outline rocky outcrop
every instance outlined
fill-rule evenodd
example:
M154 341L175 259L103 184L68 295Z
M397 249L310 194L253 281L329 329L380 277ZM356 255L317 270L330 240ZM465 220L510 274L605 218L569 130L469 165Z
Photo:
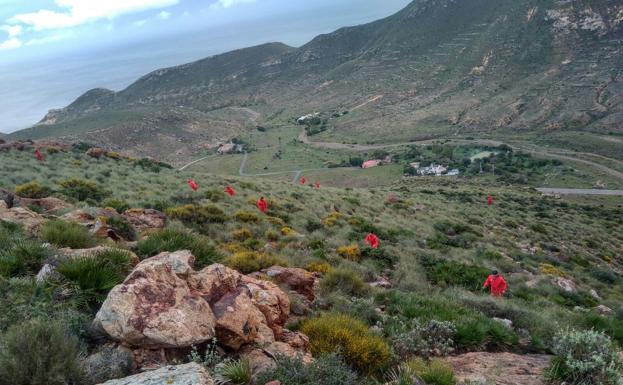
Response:
M304 269L283 267L279 266L273 266L260 272L275 283L284 285L290 289L300 294L310 301L315 301L315 291L318 281L318 277Z
M445 358L453 368L458 382L465 382L469 381L502 385L544 385L545 383L543 372L549 365L551 357L544 355L521 355L509 353L497 353L475 352Z
M574 281L570 279L562 277L557 277L552 280L553 285L565 291L565 292L574 293L577 291L577 287Z
M72 206L70 204L60 199L53 197L48 197L44 198L37 199L23 198L19 198L18 201L19 205L23 207L32 206L37 206L49 213L64 209L70 208Z
M106 153L105 149L94 147L87 150L86 155L94 158L99 159L103 157Z
M133 347L157 350L164 348L182 348L200 344L216 336L220 345L235 351L250 347L273 350L293 356L300 354L305 355L309 349L309 342L306 336L283 329L289 315L289 301L287 295L274 283L253 278L219 264L209 266L200 271L193 270L194 257L187 250L173 253L163 253L140 262L122 284L113 288L96 316L95 326L106 332L113 339Z
M127 220L140 232L164 228L166 226L167 220L166 215L158 210L150 209L129 209L121 215Z
M0 200L0 220L19 224L23 226L26 231L32 234L36 234L39 230L42 223L46 221L44 217L26 208L20 207L16 207L8 208L8 206L4 200Z
M134 346L161 348L170 348L185 347L202 343L214 337L215 318L207 302L197 293L191 290L184 278L192 271L191 265L195 259L188 250L174 253L163 253L143 261L138 265L122 284L112 289L96 316L96 324L115 340Z
M202 365L195 363L189 363L187 364L172 366L166 366L159 369L134 375L120 379L108 381L99 385L215 385L207 370Z

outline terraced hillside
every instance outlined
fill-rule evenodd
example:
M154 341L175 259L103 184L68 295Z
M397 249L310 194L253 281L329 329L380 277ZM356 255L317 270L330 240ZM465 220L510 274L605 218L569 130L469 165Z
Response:
M292 122L292 118L319 111L328 117L318 137L325 141L372 142L402 141L434 137L465 136L507 138L535 141L581 150L572 136L585 133L593 144L582 148L621 158L620 145L607 139L621 137L623 52L621 45L623 34L623 7L619 1L487 0L417 0L395 15L366 25L345 28L316 38L299 49L273 43L223 54L185 65L159 70L145 76L123 91L91 90L65 109L52 111L36 126L12 135L13 139L53 137L76 138L129 151L136 155L159 155L170 159L184 157L259 126L274 127Z

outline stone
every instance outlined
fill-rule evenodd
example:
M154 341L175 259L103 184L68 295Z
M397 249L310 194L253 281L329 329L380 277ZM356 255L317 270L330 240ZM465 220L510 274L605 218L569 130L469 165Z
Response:
M215 385L206 368L199 364L193 362L187 364L172 366L166 366L156 370L141 373L120 379L108 381L100 385Z
M281 385L281 382L277 380L273 380L275 381L271 381L265 384L266 385Z
M608 315L612 314L613 310L610 308L604 305L598 305L595 309L597 310L599 314L604 315Z
M39 231L42 224L47 219L27 208L17 207L8 208L8 206L5 201L0 201L4 203L0 207L0 220L20 224L29 234L37 234Z
M106 381L125 377L130 375L134 369L134 356L132 351L125 347L115 344L108 343L100 347L93 353L86 357L83 362L83 366L86 375L92 383L101 383Z
M97 314L94 322L113 339L134 346L171 348L186 347L203 343L215 336L215 318L209 305L199 294L191 290L183 278L191 274L194 257L186 250L173 253L163 253L140 262L123 283L113 288Z
M392 288L392 285L390 281L383 277L379 277L376 281L370 283L369 285L373 287L388 289Z
M601 300L601 298L596 291L597 290L591 289L589 292L589 293L593 298L597 300Z
M555 277L552 282L554 286L558 287L566 292L573 293L577 292L577 287L575 283L575 282L570 279L561 277Z
M55 274L55 268L51 265L46 263L42 267L36 276L36 281L39 285L40 284L44 283L50 280Z
M0 202L4 202L5 203L5 207L3 208L7 208L9 209L13 207L15 199L15 195L13 193L3 189L0 189Z
M253 305L250 292L247 288L241 287L233 291L226 294L211 307L216 318L216 333L217 339L221 345L237 350L244 344L252 342L257 338L259 325L265 321L263 314Z
M278 284L282 284L286 286L290 289L302 295L310 301L315 301L315 293L314 289L316 286L317 277L312 273L300 268L292 268L277 266L273 266L260 272L264 274L270 278L274 282Z
M513 328L513 324L512 320L493 317L493 321L497 322L505 326L506 328L511 329Z
M165 214L155 209L129 209L121 215L132 224L139 232L143 232L151 230L161 229L165 227L167 223L167 219Z
M284 325L288 319L290 311L290 302L287 296L278 286L271 282L254 279L253 277L241 276L241 284L247 287L250 291L253 303L262 313L265 317L267 326L272 329L275 334L276 339L279 339Z
M214 264L206 267L197 274L190 278L189 282L191 286L195 290L202 293L203 298L211 304L212 304L227 293L235 289L240 283L243 275L232 269L220 264Z
M94 158L98 159L102 158L105 154L106 152L105 150L101 148L94 147L87 150L86 155L90 156Z
M23 207L32 206L37 206L47 212L54 212L60 210L66 209L71 207L70 204L60 199L53 197L45 197L47 198L35 199L23 198L19 198L19 205Z

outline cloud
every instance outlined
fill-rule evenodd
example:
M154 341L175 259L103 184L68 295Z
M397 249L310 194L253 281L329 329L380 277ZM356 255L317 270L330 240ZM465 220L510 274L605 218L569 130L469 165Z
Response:
M11 49L18 48L22 46L23 44L21 40L17 38L13 37L15 38L10 38L1 43L0 44L0 50Z
M256 1L254 0L218 0L217 2L212 4L210 8L228 8L232 6L244 3L252 3Z
M160 11L162 12L158 13L158 17L163 20L166 20L170 18L171 14L170 12L164 11Z
M9 38L14 38L20 36L23 31L23 27L20 25L16 25L12 26L8 25L0 26L0 30L4 31L9 34L8 35Z
M7 25L12 26L21 26L33 31L38 31L67 28L77 26L102 19L112 19L125 14L135 13L151 9L163 8L177 4L180 0L68 0L56 0L56 4L60 7L66 9L63 11L54 11L42 9L35 12L19 14L12 17L7 20Z
M133 22L132 25L133 26L139 28L144 26L147 22L147 20L141 19L143 20L138 20Z

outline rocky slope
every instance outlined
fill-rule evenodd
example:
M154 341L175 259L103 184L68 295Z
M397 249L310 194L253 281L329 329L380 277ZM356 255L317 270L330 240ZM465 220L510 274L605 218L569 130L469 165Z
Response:
M16 133L13 137L75 137L131 150L137 153L188 153L187 147L197 149L237 135L260 124L277 124L309 112L353 110L351 114L329 120L329 134L337 138L362 137L373 142L380 133L403 139L454 134L523 136L533 133L541 135L568 130L584 130L601 133L620 132L623 54L619 45L623 34L623 7L617 0L571 1L504 0L493 3L485 0L417 0L395 15L366 25L346 28L319 37L297 49L274 43L227 53L185 65L154 71L120 92L97 89L88 92L64 109L52 111L36 127Z

